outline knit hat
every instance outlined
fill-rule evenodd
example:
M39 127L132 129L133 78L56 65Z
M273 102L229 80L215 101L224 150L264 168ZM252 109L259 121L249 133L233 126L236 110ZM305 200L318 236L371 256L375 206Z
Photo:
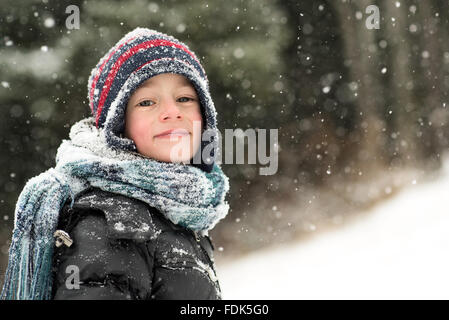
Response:
M206 129L210 141L202 141L200 152L207 147L207 155L211 156L205 159L201 156L201 163L196 166L207 172L211 172L216 155L216 148L218 144L218 137L216 123L216 111L209 90L209 84L205 71L196 55L183 43L171 36L157 31L145 28L136 28L121 39L102 57L91 73L88 83L88 97L91 111L95 119L97 128L103 128L102 132L106 141L109 146L129 151L138 152L134 141L123 136L125 125L126 106L131 95L143 82L152 77L164 73L173 73L182 75L189 79L196 90L200 101L200 105L205 131Z

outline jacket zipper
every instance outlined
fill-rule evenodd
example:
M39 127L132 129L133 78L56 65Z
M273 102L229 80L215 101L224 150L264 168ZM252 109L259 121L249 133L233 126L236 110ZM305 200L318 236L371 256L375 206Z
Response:
M201 242L201 240L198 235L196 231L192 230L191 230L194 235L197 242L198 242L198 246L199 246L203 254L208 261L209 261L211 270L210 271L214 273L212 278L210 274L209 276L214 283L219 293L220 292L221 294L221 291L218 285L218 279L215 273L215 270L212 269L214 264L209 255L203 247L200 242Z
M198 243L197 245L200 247L201 251L205 257L209 262L212 266L213 263L207 252L203 247L201 244L201 240L199 235L198 235L196 231L192 230L191 231L194 235L196 240Z

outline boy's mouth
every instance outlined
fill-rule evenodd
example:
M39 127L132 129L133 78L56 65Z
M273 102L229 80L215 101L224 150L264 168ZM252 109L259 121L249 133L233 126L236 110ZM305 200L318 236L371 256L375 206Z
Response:
M185 136L190 135L189 131L188 131L185 129L171 129L160 133L154 136L156 138L164 138L179 137L177 136L181 137Z

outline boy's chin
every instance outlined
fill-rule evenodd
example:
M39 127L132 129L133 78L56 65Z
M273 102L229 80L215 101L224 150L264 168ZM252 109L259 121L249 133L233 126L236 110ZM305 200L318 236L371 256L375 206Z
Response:
M139 152L143 155L148 158L154 159L158 161L164 162L175 163L179 163L190 164L191 162L192 157L190 153L186 155L171 155L170 153L164 154L151 154L143 152Z

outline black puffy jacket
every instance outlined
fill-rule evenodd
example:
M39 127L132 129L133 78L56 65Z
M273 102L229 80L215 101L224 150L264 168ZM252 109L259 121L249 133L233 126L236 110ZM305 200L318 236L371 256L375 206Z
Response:
M53 299L192 299L196 300L221 299L221 292L215 269L213 254L214 247L209 236L203 236L173 223L167 219L156 209L141 201L91 187L75 198L73 207L69 208L69 200L64 206L61 212L58 228L68 233L73 242L70 247L65 245L55 246L53 261Z

